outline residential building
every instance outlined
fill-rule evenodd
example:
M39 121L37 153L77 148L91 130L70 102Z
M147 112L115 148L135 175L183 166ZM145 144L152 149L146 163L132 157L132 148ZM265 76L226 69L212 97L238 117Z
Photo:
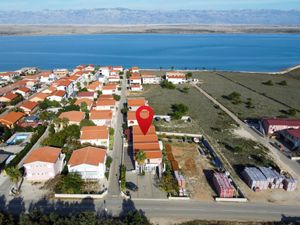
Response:
M95 92L79 92L78 91L77 96L78 99L85 98L93 100L96 98L97 98L97 93Z
M80 144L89 143L93 145L105 147L107 150L109 147L109 134L108 127L104 126L84 126L81 128L80 135Z
M285 140L292 144L292 148L293 150L297 150L300 149L300 128L296 129L289 129L285 130L282 132L281 133Z
M94 110L115 110L116 108L116 101L113 99L104 99L100 96L99 100L97 101L95 105Z
M54 92L47 97L48 100L53 101L61 102L62 100L63 99L67 97L66 95L68 94L66 92L61 90L58 90Z
M32 102L41 102L45 100L48 96L48 94L42 93L37 93L37 94L30 98L29 100Z
M42 92L40 93L51 94L57 90L56 87L52 86L50 86L50 87L42 91Z
M51 71L43 71L41 72L40 73L40 82L43 83L49 84L53 82L58 79L58 76Z
M54 84L53 82L54 86L58 89L57 90L65 91L67 93L67 97L73 96L72 95L74 91L74 85L72 81L68 79L59 79L61 80L57 80Z
M106 153L105 149L98 148L92 147L87 147L73 151L70 159L68 163L68 171L71 173L77 173L81 175L82 179L89 180L96 180L103 179L105 176L106 168L105 164L106 160Z
M111 70L110 76L115 77L115 76L119 77L119 71L117 70L113 70L115 69Z
M33 102L28 100L28 101L23 102L19 107L21 109L28 115L30 115L34 113L37 109L38 108L38 104L37 102Z
M57 69L53 70L53 73L59 77L63 77L69 74L69 71L66 69Z
M9 72L1 72L0 75L0 80L4 80L8 82L12 82L13 81L15 77L19 76L19 74L20 73L11 71Z
M117 94L118 89L116 84L108 84L102 87L102 94L109 95Z
M25 169L25 178L29 181L46 181L53 178L58 174L60 174L63 168L65 155L61 153L61 149L60 148L56 148L50 147L46 146L48 147L42 147L31 152L30 152L28 156L25 160L23 165Z
M92 110L90 113L90 120L94 122L97 126L105 126L112 127L113 125L113 111L109 110L102 110L98 111L96 110Z
M23 96L23 98L27 98L29 95L31 91L29 88L25 87L22 87L14 91L15 94L19 94Z
M21 112L17 112L11 111L13 112L10 112L0 117L0 124L1 124L9 128L14 128L15 124L25 116L25 114Z
M119 75L110 75L108 78L108 82L111 83L119 83L120 82L120 78Z
M144 91L143 90L143 86L139 84L131 84L130 86L130 90L134 92Z
M157 137L154 125L151 125L146 135L143 134L139 126L133 126L131 130L133 131L131 132L132 138L132 147L133 153L135 158L136 153L139 151L143 151L146 155L146 159L144 163L140 164L136 161L135 160L135 165L136 171L143 170L147 172L156 173L158 170L158 174L160 177L162 173L164 168L162 159L163 155L162 154L162 150L163 146L161 142L159 142Z
M87 86L87 90L90 92L96 92L100 90L101 90L102 84L102 83L98 81L95 81L93 82Z
M0 97L0 102L4 102L8 103L14 100L18 97L18 95L11 92L7 92L6 94Z
M262 122L263 127L265 132L265 134L270 135L278 131L289 129L296 129L300 128L300 119L296 119L278 118L273 118L269 119L263 119Z
M142 84L160 84L162 80L160 76L156 76L155 74L151 73L149 73L143 72L141 76L142 80Z
M104 67L100 67L99 69L100 75L103 75L104 77L108 77L110 74L111 69L112 71L112 67L108 66Z
M127 123L128 127L135 126L139 125L138 124L138 122L136 118L136 111L128 111L127 114ZM149 112L143 111L140 114L140 116L143 118L147 118L149 116L148 113Z
M91 109L93 105L93 100L92 100L88 98L80 98L79 100L78 98L74 104L80 106L81 108L81 105L84 101L87 105L87 109L90 110L91 110Z
M59 117L61 119L65 118L68 119L69 124L71 125L75 124L76 125L80 125L80 123L85 117L85 113L80 111L69 111L67 112L62 112Z
M130 79L128 79L130 84L142 84L142 80L140 74L138 73L134 73L128 78Z
M119 72L123 72L124 70L125 69L121 66L115 66L111 69Z
M128 70L132 73L139 73L139 68L135 66L133 67L132 67Z
M167 81L172 83L175 84L182 84L187 82L186 75L184 73L176 71L170 71L172 72L167 72L166 75L166 79Z
M136 111L139 107L147 105L147 102L146 102L145 98L128 98L127 101L127 105L129 110L132 111Z

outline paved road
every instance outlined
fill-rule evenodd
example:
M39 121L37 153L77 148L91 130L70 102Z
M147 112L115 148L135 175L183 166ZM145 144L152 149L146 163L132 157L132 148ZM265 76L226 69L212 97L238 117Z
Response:
M269 149L272 153L275 159L281 167L293 174L293 176L297 177L298 179L300 176L300 164L296 162L291 160L285 156L274 147L270 144L268 139L260 136L241 120L233 113L228 109L225 107L201 88L194 84L194 87L205 96L215 104L217 105L226 113L238 124L246 131L255 138L256 141L264 146Z
M140 200L128 201L120 199L108 199L104 201L100 200L95 201L89 200L84 200L81 202L73 202L69 201L64 203L56 201L45 201L41 200L38 204L39 209L46 209L46 212L57 211L62 214L73 212L73 213L90 210L100 212L106 208L109 214L116 216L123 212L127 212L136 209L140 209L144 211L147 217L152 218L163 218L172 220L174 222L178 219L192 219L219 220L237 220L260 221L278 221L282 219L283 215L286 217L299 217L300 213L300 208L296 206L286 205L267 204L241 203L209 203L196 201L154 200ZM20 201L9 202L9 211L18 215L22 209L22 205ZM32 202L29 201L25 201L24 203L26 211ZM0 205L1 209L8 209L2 205Z
M116 113L116 121L114 139L113 152L112 157L113 159L110 171L109 180L108 195L112 197L116 197L120 196L119 180L120 174L120 167L122 160L122 154L123 142L122 144L123 137L122 139L123 132L122 128L123 120L123 116L121 112L123 105L126 101L126 76L124 75L123 77L121 95L120 93L121 98L119 102L119 106L118 109Z

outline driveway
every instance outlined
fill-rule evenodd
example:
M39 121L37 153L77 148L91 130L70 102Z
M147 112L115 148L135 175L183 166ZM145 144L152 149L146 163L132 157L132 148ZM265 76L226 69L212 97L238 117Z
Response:
M134 192L130 191L132 199L138 198L145 199L166 199L167 197L166 193L163 191L159 189L155 176L155 175L148 173L147 173L143 176L141 176L134 172L127 172L126 175L126 182L131 182L138 186L138 191Z

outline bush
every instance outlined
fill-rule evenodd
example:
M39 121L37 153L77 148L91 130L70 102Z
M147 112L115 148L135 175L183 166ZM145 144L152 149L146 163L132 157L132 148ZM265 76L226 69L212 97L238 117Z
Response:
M287 86L287 82L288 81L284 80L280 82L279 81L278 85L285 86Z
M48 108L52 108L61 107L60 103L56 101L51 101L47 99L44 100L44 101L39 104L39 108L43 110Z
M121 167L121 177L120 175L121 183L121 189L123 192L126 188L126 168L123 164Z
M172 112L171 114L172 118L177 119L181 119L181 117L185 115L188 111L188 107L186 105L182 104L174 104L171 106Z
M55 188L55 192L57 193L72 194L78 194L82 193L84 182L79 174L75 173L69 173L69 174L62 176L58 182Z
M85 119L80 122L80 127L87 126L96 126L96 124L92 121L88 119Z
M188 79L193 77L193 73L192 72L188 72L186 75L186 79Z
M119 95L113 94L113 96L114 100L119 101L121 98Z
M165 80L161 82L160 85L162 88L173 89L177 88L176 87L174 84Z
M272 81L273 80L269 80L265 82L262 82L263 85L272 86L274 85Z
M66 106L59 110L59 113L71 111L80 111L80 106L76 105L70 105Z

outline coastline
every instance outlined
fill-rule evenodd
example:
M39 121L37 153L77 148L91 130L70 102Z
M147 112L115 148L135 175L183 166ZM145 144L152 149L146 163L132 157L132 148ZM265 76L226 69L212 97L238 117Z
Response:
M58 35L73 35L104 34L300 34L300 26L281 26L243 25L218 25L184 24L167 24L163 25L154 24L124 25L71 25L32 25L0 24L0 36L35 36Z

